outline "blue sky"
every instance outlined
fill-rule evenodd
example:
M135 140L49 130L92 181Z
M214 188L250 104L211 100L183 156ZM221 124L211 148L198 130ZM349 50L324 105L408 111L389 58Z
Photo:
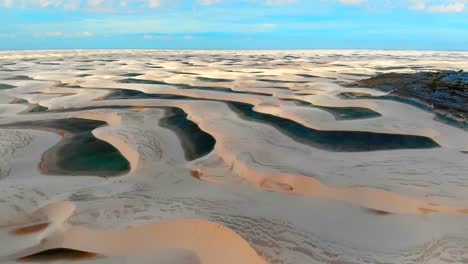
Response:
M468 50L468 0L248 0L45 0L0 0L0 50L17 49L121 48L206 49L422 49L445 50Z

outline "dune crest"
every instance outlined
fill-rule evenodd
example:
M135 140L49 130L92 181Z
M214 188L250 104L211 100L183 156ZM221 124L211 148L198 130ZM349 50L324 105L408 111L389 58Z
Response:
M74 260L93 263L195 264L208 263L377 263L400 264L466 262L468 205L467 172L468 133L461 123L440 115L424 102L411 101L385 89L380 90L372 85L356 86L361 80L388 73L414 74L442 69L455 70L468 69L468 53L457 52L346 50L266 51L65 50L0 52L0 245L0 261L10 262L55 260L59 262ZM436 91L439 99L449 95L441 87Z
M96 230L67 223L68 218L75 212L75 206L69 202L60 202L45 206L31 215L30 219L46 218L50 224L40 226L28 224L21 227L2 227L2 245L13 246L8 249L3 247L0 258L13 256L21 258L44 251L59 248L63 248L92 253L102 257L143 256L154 256L161 259L178 259L187 261L181 263L249 263L262 264L266 263L243 238L225 226L204 220L188 219L165 221L117 230ZM20 231L29 228L28 232ZM18 250L22 247L22 251Z

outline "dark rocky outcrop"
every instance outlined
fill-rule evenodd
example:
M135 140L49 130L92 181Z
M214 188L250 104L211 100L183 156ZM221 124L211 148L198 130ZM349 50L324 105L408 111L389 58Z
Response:
M468 73L461 71L441 71L437 72L400 73L391 73L379 75L371 78L359 81L356 84L363 87L376 88L388 91L393 91L391 93L399 96L417 99L432 107L435 111L443 113L447 115L464 121L468 121Z

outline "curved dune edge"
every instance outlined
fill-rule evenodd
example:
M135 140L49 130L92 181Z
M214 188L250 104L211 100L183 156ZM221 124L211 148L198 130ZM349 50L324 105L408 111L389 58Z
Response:
M211 129L204 119L194 118L192 120L198 124L203 130L208 132L215 138L218 143L215 148L216 154L223 159L226 164L232 164L232 168L233 172L242 177L250 184L256 187L273 191L327 198L342 201L385 212L401 214L425 214L434 213L449 214L468 215L468 208L454 208L436 204L428 203L419 199L380 189L365 187L338 188L325 185L315 178L306 176L281 173L258 171L252 168L247 164L239 160L236 154L229 148L229 144L225 143L224 136ZM203 168L193 168L192 172L192 176L197 179L213 183L227 183L229 184L240 183L235 181L225 181L203 176ZM179 106L190 116L194 114L187 105L180 104Z
M115 126L122 126L122 119L119 115L115 113L105 112L101 113L97 112L78 113L76 116L80 118L90 119L103 121L108 123L108 126L98 128L92 131L94 136L99 139L107 142L113 146L129 161L130 167L130 171L126 175L130 174L136 171L138 167L140 156L137 150L129 144L123 139L117 136L111 132L115 131Z
M331 199L345 202L361 206L370 209L388 213L403 214L443 214L468 215L468 208L454 208L442 205L430 203L408 196L375 188L363 187L338 188L326 185L314 178L305 176L280 173L258 171L249 167L248 165L238 160L232 155L227 153L221 157L228 159L228 164L234 164L233 171L245 179L248 184L258 188L279 192L283 192L300 195L312 196ZM192 176L197 179L211 183L240 184L240 181L225 181L218 179L203 176L203 168L192 169ZM233 156L230 158L226 157Z
M344 188L337 188L325 185L319 181L311 177L278 173L259 172L249 168L244 164L240 165L236 162L237 169L248 184L258 188L272 191L325 198L346 202L388 214L416 214L420 215L431 214L443 214L468 215L468 209L460 208L453 208L431 203L428 203L418 199L396 193L373 188L364 187ZM197 169L195 178L206 182L222 184L241 184L241 181L230 181L203 176L203 169Z
M78 93L75 95L47 100L36 100L43 105L51 109L62 108L67 108L71 104L75 105L80 102L84 102L91 99L83 107L88 106L88 103L109 93L107 90L118 89L120 88L125 89L136 90L152 94L169 94L193 97L201 99L218 100L226 100L253 104L256 111L287 118L308 127L319 130L353 130L386 133L424 136L430 138L442 146L462 150L466 150L467 146L461 146L458 144L453 144L449 138L443 136L443 131L441 132L439 128L415 128L402 130L388 127L384 129L365 128L352 126L347 129L343 129L334 122L330 123L312 122L307 121L286 109L279 110L276 106L272 109L261 104L273 104L279 106L285 103L278 101L280 98L251 95L230 94L227 99L225 93L206 91L199 91L180 89L176 89L169 84L163 89L153 87L156 85L130 85L107 81L100 80L99 82L88 80L80 84L83 88L82 89L68 88ZM319 106L346 107L365 107L374 111L385 117L388 114L374 102L370 100L362 100L351 103L345 100L332 99L330 96L346 90L337 84L316 83L308 88L312 89L317 86L324 85L327 89L314 96L306 100ZM371 89L353 88L353 90L363 91ZM280 97L296 97L293 95L284 95ZM27 96L23 94L16 94L21 98ZM383 93L374 91L373 93L380 95ZM92 89L97 86L101 87L98 89Z
M248 184L258 188L265 189L273 191L326 198L345 202L384 212L399 214L449 214L468 215L468 208L454 208L437 204L432 204L416 198L375 188L363 187L337 188L325 185L318 180L311 177L282 173L278 173L258 171L250 168L248 164L243 163L236 158L236 154L227 149L223 149L216 147L215 152L228 164L234 164L233 171L242 177ZM114 130L113 126L118 126L122 125L122 120L117 114L106 112L88 112L75 115L76 117L81 118L100 120L107 122L109 126L94 130L93 133L96 137L109 143L118 149L130 163L131 170L129 174L137 170L140 158L137 150L131 145L126 143L125 141L109 132ZM205 121L198 118L190 118L191 114L196 116L189 104L183 103L178 103L177 106L186 112L191 120L199 125L201 129L211 134L221 146L224 138L204 124ZM201 180L214 183L238 184L243 182L235 181L226 181L203 176L203 169L202 167L194 177ZM156 104L162 107L169 106L173 107L174 103L166 102ZM134 103L130 106L139 106L144 108L146 105L139 103Z
M227 148L218 147L223 144L223 137L210 128L202 119L189 117L196 114L192 110L189 104L181 103L176 105L188 114L189 118L198 125L203 130L211 134L219 143L214 151L228 164L234 164L233 171L242 177L248 184L258 188L265 189L273 191L326 198L341 201L384 212L399 214L417 214L421 215L438 213L445 214L468 215L468 208L454 208L442 205L429 203L419 199L380 189L365 187L338 188L326 185L312 177L282 173L278 173L258 171L250 167L236 158L236 154ZM106 129L113 130L112 126L118 126L122 125L122 119L115 113L104 112L100 113L92 112L80 113L76 117L99 120L107 122L109 126L103 128L99 128L93 131L97 138L107 141L115 147L129 160L132 173L138 168L139 158L138 151L133 147L111 133L106 132ZM195 169L196 173L191 172L193 177L206 182L228 184L240 184L240 181L228 181L207 177L203 177L203 168L199 169ZM168 103L160 103L159 106L171 106L174 104Z
M128 160L130 166L130 170L118 176L122 176L130 174L135 171L138 165L139 156L137 151L135 150L127 144L122 139L106 134L107 129L112 125L117 125L121 123L120 117L116 115L110 115L110 118L103 118L100 114L92 115L95 113L91 113L89 116L85 114L81 115L75 115L76 119L77 118L96 120L103 121L108 123L106 126L97 128L91 131L96 138L106 142L116 148L121 154L124 158ZM30 128L20 128L23 129L27 129L40 130L56 134L62 137L68 132L59 129L47 128L42 128L32 127ZM41 161L38 165L38 169L44 174L48 174L45 169L49 161L44 159L44 152ZM108 115L112 113L110 113L104 113Z
M28 108L27 106L19 104L0 104L0 116L13 116L21 113L22 112L26 111Z
M413 129L413 131L389 130L360 130L361 132L382 133L400 135L417 136L426 137L433 140L434 142L443 147L454 148L461 151L465 151L466 146L456 146L448 144L443 140L438 132L428 128L422 129ZM286 111L282 111L277 108L262 105L260 106L252 102L245 102L254 105L253 110L260 113L267 114L282 118L288 119L309 128L321 131L330 130L315 125L292 113ZM92 104L92 107L101 107L118 106L137 107L144 108L149 106L141 102L136 102L128 103L119 101L118 103L106 102L100 101L100 103ZM184 109L185 112L188 113L184 107L187 104L181 103L177 103L157 102L155 105L165 107L175 107ZM351 129L345 130L337 129L337 131L354 131ZM148 99L143 100L152 100L156 102L158 100ZM246 101L234 101L243 103ZM75 110L80 108L71 108ZM207 98L200 98L203 99Z
M152 90L147 87L122 86L118 84L103 84L101 89L127 89L139 91L151 94L167 94L191 97L195 99L204 99L216 101L228 101L245 103L254 105L254 111L279 117L286 118L312 129L320 130L357 131L406 135L410 135L427 137L433 140L438 144L444 147L460 150L466 150L467 146L452 143L450 139L443 136L443 132L439 131L439 128L429 127L417 127L409 129L393 128L389 127L383 128L365 128L352 126L344 128L338 125L340 121L336 121L331 115L329 118L333 119L333 123L319 121L313 122L304 119L302 116L287 109L277 107L286 104L273 97L265 97L253 95L249 96L234 94L230 94L227 98L224 93L205 91L184 90L172 89ZM344 100L338 101L333 104L324 103L317 99L312 100L306 100L319 106L330 107L364 107L372 110L382 115L381 119L388 114L378 107L375 102L363 100L359 101L359 104L349 104ZM143 106L140 101L135 101L129 104L123 100L116 100L112 102L101 101L91 101L79 107L112 105L133 106ZM50 109L59 109L63 107L68 108L67 102L58 102L57 100L44 102L44 105ZM91 89L92 83L85 84L82 87L89 87L83 89ZM178 107L179 103L170 105L173 107ZM432 121L434 114L430 114L430 119ZM458 128L450 128L452 132ZM143 99L146 100L155 100L153 99ZM327 97L320 95L324 98Z
M73 226L65 221L74 213L75 205L69 202L59 202L47 206L38 210L31 216L31 220L40 218L44 219L50 224L42 229L37 228L25 235L12 235L12 231L34 225L30 223L21 226L0 228L0 241L3 246L0 250L0 260L7 260L16 259L32 255L36 253L55 248L63 248L88 252L107 257L130 256L155 256L157 260L162 256L173 255L171 259L186 259L188 252L191 257L192 261L186 263L205 263L209 264L230 263L244 263L267 264L242 237L230 229L222 225L205 220L189 219L164 221L118 230L95 230L80 226ZM186 255L177 257L178 254Z

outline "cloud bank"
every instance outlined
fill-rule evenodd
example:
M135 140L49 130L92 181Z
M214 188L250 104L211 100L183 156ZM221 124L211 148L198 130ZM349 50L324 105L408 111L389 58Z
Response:
M134 10L149 9L156 9L168 6L188 5L197 6L211 6L232 3L232 1L226 0L192 0L188 1L176 0L0 0L0 8L47 8L60 9L70 11L82 10L92 12L126 12ZM302 0L245 0L236 2L239 5L250 6L254 5L277 6L296 4L302 4L314 2L318 4L337 4L347 6L363 7L370 6L385 9L399 7L414 11L433 13L461 13L467 11L468 0L398 0L394 1L380 0L370 1L372 0L314 0L310 1Z

